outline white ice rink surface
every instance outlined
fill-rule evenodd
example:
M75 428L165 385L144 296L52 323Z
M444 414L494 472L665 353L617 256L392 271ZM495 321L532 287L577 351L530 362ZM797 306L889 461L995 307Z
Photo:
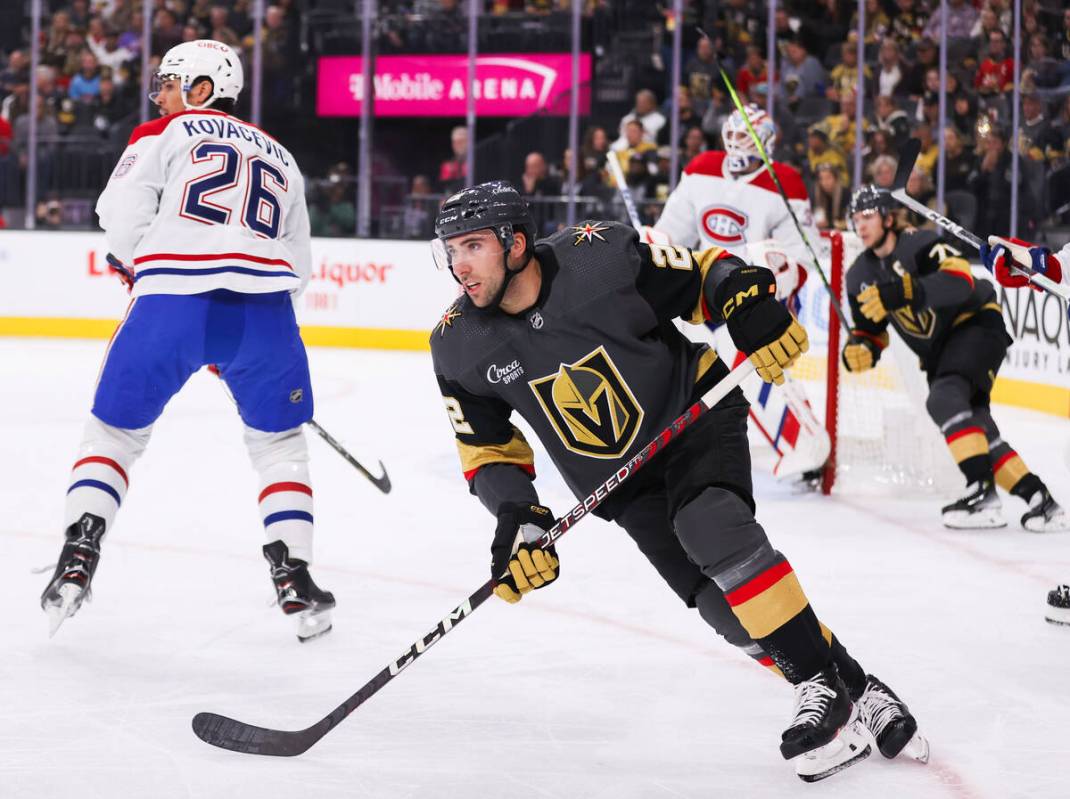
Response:
M1024 534L1015 522L1003 532L951 533L938 525L938 500L798 497L758 477L759 519L796 568L817 612L868 670L883 678L909 703L933 747L932 763L886 762L879 756L815 786L801 783L776 749L791 708L791 690L719 639L665 587L622 531L591 517L558 545L564 571L558 583L512 607L493 599L301 758L274 759L214 750L191 733L191 716L206 709L270 727L304 728L335 707L486 579L493 520L466 491L427 355L312 350L317 420L363 458L383 457L395 485L384 497L312 434L318 580L338 598L334 632L316 643L300 646L271 598L253 473L244 454L238 417L212 376L198 374L168 407L140 464L96 575L94 599L51 640L37 600L48 576L29 571L53 562L60 548L63 498L104 343L0 340L0 536L4 567L0 596L4 617L0 664L0 797L4 799L436 797L946 797L950 799L1070 797L1070 631L1042 621L1046 590L1070 579L1070 535ZM1070 501L1070 423L1040 414L997 408L1005 435L1064 501ZM560 514L573 503L542 452L537 453L542 498ZM1004 505L1015 520L1023 507L1013 498Z

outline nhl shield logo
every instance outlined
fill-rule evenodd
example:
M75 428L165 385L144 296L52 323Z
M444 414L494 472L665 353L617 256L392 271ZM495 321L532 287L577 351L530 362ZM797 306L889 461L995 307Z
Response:
M529 382L544 412L567 449L578 454L598 458L616 458L626 452L636 436L644 416L643 410L602 346L573 363L561 364L557 372Z

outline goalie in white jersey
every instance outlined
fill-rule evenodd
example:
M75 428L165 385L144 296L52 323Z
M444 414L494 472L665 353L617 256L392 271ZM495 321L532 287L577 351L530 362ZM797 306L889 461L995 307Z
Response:
M312 419L313 399L305 350L299 334L291 299L307 283L311 259L309 223L302 177L291 154L270 136L230 115L244 82L240 59L228 45L200 39L180 44L165 53L156 76L157 90L151 97L163 116L137 127L96 206L114 263L134 298L109 346L99 375L92 410L66 492L65 541L57 567L40 600L55 629L89 597L103 536L110 529L127 490L130 469L146 447L153 425L170 399L201 366L214 366L233 396L245 428L245 442L260 480L259 506L268 542L263 548L283 613L296 616L301 641L329 631L333 596L317 587L309 575L313 535L312 492L303 424Z
M766 167L740 111L736 109L721 127L725 151L707 151L692 159L652 230L647 231L648 240L702 249L714 246L722 247L750 262L766 266L776 275L777 296L793 314L799 311L798 294L808 275L801 264L809 262L809 252L784 201ZM746 385L745 390L751 403L751 417L779 457L773 471L778 476L815 478L828 457L831 444L826 430L816 419L800 384L788 380L782 387ZM813 246L821 240L814 223L809 197L801 175L789 165L773 162L773 167L795 215ZM775 147L776 129L772 119L756 105L748 105L747 118L768 154ZM717 344L720 351L732 345L719 335Z

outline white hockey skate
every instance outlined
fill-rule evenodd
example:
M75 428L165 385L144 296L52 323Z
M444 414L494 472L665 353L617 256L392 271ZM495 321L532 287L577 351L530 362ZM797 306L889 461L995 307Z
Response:
M1063 584L1057 587L1048 593L1045 615L1045 619L1052 624L1066 625L1070 626L1070 585Z
M1034 492L1028 503L1030 508L1020 519L1023 529L1032 532L1058 532L1070 529L1070 520L1064 510L1052 497L1046 488L1042 488Z
M1001 501L991 479L970 484L967 488L967 495L957 501L942 508L942 519L944 526L953 529L990 529L1006 527L1007 523L1003 514Z
M829 743L800 755L794 759L796 773L804 782L814 782L827 778L856 764L867 758L873 751L872 737L859 719L857 707L853 707L849 721L837 733L835 738Z

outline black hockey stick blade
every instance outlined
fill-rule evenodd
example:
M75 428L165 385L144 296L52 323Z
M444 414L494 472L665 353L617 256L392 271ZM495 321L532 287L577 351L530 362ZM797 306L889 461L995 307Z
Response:
M307 425L313 429L322 439L370 481L377 488L385 494L390 493L392 486L389 476L382 461L378 461L379 469L381 476L377 476L373 474L357 460L336 440L320 425L313 419L308 421Z
M243 753L288 757L301 755L325 734L333 725L326 719L307 729L298 731L273 730L248 724L210 712L202 712L195 715L192 721L193 732L202 740L216 747Z
M899 153L898 165L891 190L894 192L905 188L908 180L914 168L921 146L920 140L912 137L904 144Z

